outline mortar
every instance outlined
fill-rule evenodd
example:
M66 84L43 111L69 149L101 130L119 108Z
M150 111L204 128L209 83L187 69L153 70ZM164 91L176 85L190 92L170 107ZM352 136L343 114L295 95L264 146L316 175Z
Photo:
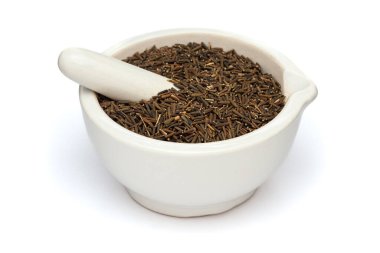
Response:
M137 134L124 128L109 118L99 105L95 92L80 86L80 100L87 132L96 150L105 166L118 181L125 186L131 197L146 208L163 214L180 217L188 217L215 214L226 211L246 201L282 162L288 153L296 134L303 111L317 96L317 90L314 84L290 61L280 53L261 44L236 35L213 30L195 29L178 29L155 32L124 41L107 50L103 53L122 60L138 51L140 52L153 46L171 46L177 43L200 42L210 43L214 47L220 47L226 50L234 50L260 64L264 72L270 73L281 85L283 93L287 97L285 107L274 119L264 126L250 133L231 139L217 142L189 144L160 141Z

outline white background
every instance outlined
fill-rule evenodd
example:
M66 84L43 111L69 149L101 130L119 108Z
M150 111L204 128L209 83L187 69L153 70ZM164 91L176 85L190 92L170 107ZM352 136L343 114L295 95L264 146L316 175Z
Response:
M380 126L379 122L380 84L380 10L375 1L219 1L125 1L35 1L2 1L0 5L0 118L0 252L244 252L380 252ZM75 46L88 48L99 52L126 38L157 30L178 27L203 27L230 31L259 40L281 51L296 63L319 87L319 96L306 110L295 142L287 160L247 203L227 213L217 216L188 219L171 218L148 211L131 200L122 186L115 181L101 164L88 139L81 116L77 85L64 77L59 71L56 64L59 52L66 47Z

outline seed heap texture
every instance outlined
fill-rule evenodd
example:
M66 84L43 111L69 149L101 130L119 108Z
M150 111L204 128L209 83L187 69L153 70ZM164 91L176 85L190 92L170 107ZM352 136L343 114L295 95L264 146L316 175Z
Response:
M159 140L186 143L202 143L225 140L246 134L265 125L281 111L284 105L285 98L282 94L280 85L271 75L263 72L259 64L254 62L245 56L239 55L233 50L225 52L222 48L212 47L203 43L188 43L187 45L177 44L171 47L166 46L159 48L153 47L141 53L136 53L123 61L169 78L179 90L172 89L164 91L146 101L134 102L123 102L115 101L98 94L98 99L103 110L116 122L122 126L136 133Z

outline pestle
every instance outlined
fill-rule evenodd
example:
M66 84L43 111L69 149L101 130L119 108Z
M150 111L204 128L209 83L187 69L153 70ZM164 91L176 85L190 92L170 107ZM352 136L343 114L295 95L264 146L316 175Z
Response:
M112 57L108 56L85 49L77 48L69 48L62 51L58 60L58 65L61 72L67 77L75 82L112 99L124 101L124 100L135 101L145 100L149 99L160 92L172 88L176 88L168 80L168 78L162 76L127 63Z

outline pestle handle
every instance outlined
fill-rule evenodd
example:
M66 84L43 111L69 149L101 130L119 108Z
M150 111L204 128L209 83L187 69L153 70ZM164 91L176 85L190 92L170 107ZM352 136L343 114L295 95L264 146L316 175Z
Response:
M122 100L139 101L142 99L148 99L160 92L167 89L174 88L173 84L169 82L167 78L154 73L124 62L115 58L84 49L78 48L68 48L61 52L58 61L59 68L64 75L75 82L112 99L117 100Z

